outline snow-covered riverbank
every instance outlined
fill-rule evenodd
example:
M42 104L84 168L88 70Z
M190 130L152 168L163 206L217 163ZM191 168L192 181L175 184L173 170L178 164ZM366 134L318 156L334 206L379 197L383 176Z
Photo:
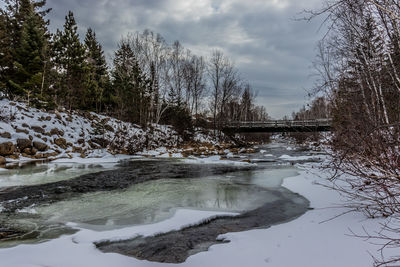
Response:
M178 266L297 266L345 266L358 267L371 266L373 262L369 253L378 257L378 251L380 247L369 243L361 239L351 236L350 229L357 233L363 233L363 227L373 232L379 230L382 220L371 220L358 213L350 213L331 220L335 216L344 212L344 208L331 208L339 205L343 202L337 192L329 190L319 185L314 184L315 180L320 183L325 182L326 174L317 169L319 163L309 163L300 165L299 175L285 179L283 185L287 188L304 196L310 200L312 209L299 218L289 222L273 226L267 229L260 229L243 232L226 234L220 237L231 241L222 245L214 245L207 251L189 257L186 262ZM29 245L22 245L12 248L0 249L0 266L14 267L29 266L50 266L54 267L63 266L114 266L118 267L133 266L166 266L166 264L143 261L113 253L103 253L96 249L92 242L107 239L117 239L121 237L134 236L138 234L149 235L159 232L164 232L198 222L211 216L226 214L225 212L216 212L189 210L178 210L172 218L153 224L100 232L84 229L72 235L61 237L41 244Z
M232 145L223 143L209 131L204 129L195 129L191 143L184 143L178 133L171 126L152 124L145 128L128 122L124 122L114 118L94 113L73 111L46 111L28 107L25 103L9 101L3 98L0 102L0 166L39 160L52 160L59 159L63 162L92 162L117 161L127 155L139 154L143 156L172 157L186 157L193 154L207 156L216 155L224 155L233 151L225 149Z

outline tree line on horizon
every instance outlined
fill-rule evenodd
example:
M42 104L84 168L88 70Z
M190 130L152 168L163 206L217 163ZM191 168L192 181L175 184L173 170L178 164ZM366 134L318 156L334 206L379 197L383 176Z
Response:
M93 111L117 117L122 120L146 126L150 123L160 123L176 125L185 128L193 126L192 118L202 119L211 118L213 129L219 129L224 121L237 121L264 120L269 118L265 108L255 105L255 94L250 85L243 80L233 62L219 50L214 50L208 59L198 56L182 46L177 40L171 46L160 35L148 30L127 35L118 42L118 48L114 53L111 66L108 66L102 46L97 39L95 31L89 27L82 42L79 36L77 23L71 10L66 16L63 28L51 33L48 28L50 21L45 17L52 10L46 7L46 0L5 0L5 5L0 11L0 89L3 94L11 99L27 101L29 105L51 109L63 107L69 110Z

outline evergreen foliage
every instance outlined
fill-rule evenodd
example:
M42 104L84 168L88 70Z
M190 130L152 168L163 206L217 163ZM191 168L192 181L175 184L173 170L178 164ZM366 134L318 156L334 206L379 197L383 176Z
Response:
M105 95L109 95L109 92L105 92L107 89L107 85L109 81L107 70L107 65L106 61L102 47L97 40L95 32L90 28L87 31L85 39L86 51L86 61L88 65L88 74L86 80L86 86L87 92L86 96L87 100L87 107L96 111L97 112L101 112L103 104L103 99Z
M148 30L128 36L120 41L114 55L112 70L108 68L104 51L93 29L88 27L85 37L81 39L78 33L78 27L72 10L68 12L62 29L58 29L53 35L48 30L49 21L44 19L50 10L45 8L46 0L4 0L5 4L0 9L0 91L9 98L25 101L38 107L51 108L61 107L114 115L123 120L133 122L146 127L151 123L159 123L172 124L182 135L187 136L194 123L193 117L206 121L207 112L213 112L214 125L219 127L228 120L266 118L265 110L254 106L250 87L244 88L233 64L220 53L222 61L218 61L218 87L213 96L215 100L210 111L204 108L212 105L203 102L210 101L207 97L207 85L211 84L212 76L205 58L194 55L177 40L171 46L159 35Z
M128 120L132 122L138 123L144 126L147 122L148 106L150 99L150 93L151 85L150 81L143 73L136 58L132 49L126 41L122 40L119 45L119 49L115 53L114 64L114 68L112 72L113 84L115 91L114 99L118 107L118 116L122 119Z
M0 63L0 82L1 90L7 95L14 97L18 96L28 98L34 94L36 99L43 96L44 78L47 58L48 40L49 42L48 22L44 18L51 9L42 10L47 1L15 0L6 0L4 8L0 10L0 52L1 56Z
M86 58L86 48L80 41L77 31L77 25L73 14L70 10L68 14L65 18L64 30L60 31L58 30L53 39L53 49L54 63L59 77L55 88L57 96L64 100L64 105L70 109L85 109L87 102L87 92L85 87L88 74L88 65L85 60Z

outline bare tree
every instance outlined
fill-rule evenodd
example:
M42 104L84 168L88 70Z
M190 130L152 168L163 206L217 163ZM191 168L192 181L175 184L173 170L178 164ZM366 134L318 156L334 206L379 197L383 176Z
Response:
M335 131L331 143L333 150L331 166L336 170L333 187L349 198L348 207L360 211L371 217L390 217L392 221L400 219L400 145L400 118L399 114L400 92L399 76L400 66L399 24L400 4L394 0L338 0L328 2L321 12L316 12L312 15L328 14L329 32L320 45L319 68L323 88L330 98ZM400 247L400 228L383 225L383 231L391 232L392 236L380 236L387 246ZM389 259L376 260L376 266L382 266L400 262L400 256ZM370 238L377 238L371 234Z

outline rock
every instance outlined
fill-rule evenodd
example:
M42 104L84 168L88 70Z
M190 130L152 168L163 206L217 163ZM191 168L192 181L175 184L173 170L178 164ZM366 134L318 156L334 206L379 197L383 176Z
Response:
M42 142L36 141L32 143L34 144L33 145L37 150L43 152L41 151L46 151L48 149L48 145Z
M6 164L6 159L4 157L0 156L0 165L2 165Z
M82 147L78 147L74 146L72 148L72 152L75 153L82 153L83 151Z
M103 127L108 131L113 132L114 132L114 129L111 125L107 124Z
M50 153L39 153L34 156L35 159L46 159L50 157L54 157L58 155L58 153L57 152L54 152Z
M18 133L22 133L29 134L29 131L25 129L16 128L16 132Z
M65 139L61 137L60 138L56 138L54 139L54 143L60 147L65 149L67 147L67 143Z
M42 127L38 126L32 126L31 129L37 133L39 133L44 134L45 132L45 131Z
M26 148L28 148L32 147L32 141L29 139L17 139L17 147L18 147L20 151L22 151Z
M55 113L56 117L58 120L62 120L62 118L59 112L56 110Z
M103 148L107 147L108 143L109 143L105 138L99 137L95 137L91 139L92 142L102 147Z
M24 122L21 126L25 128L29 128L29 125L25 123Z
M44 159L48 157L48 154L44 153L39 153L35 155L34 158L37 159Z
M29 135L29 139L32 141L33 140L33 136Z
M93 149L97 149L102 148L97 144L95 143L90 140L88 142L89 146Z
M19 158L19 155L12 154L12 155L7 156L11 159L16 160L20 159Z
M85 140L83 139L78 139L77 143L78 141L78 144L84 144L85 142Z
M13 143L11 142L4 142L6 143L1 143L0 146L0 155L5 156L12 155L14 153L15 149L15 147Z
M23 156L27 155L31 155L32 151L32 149L30 148L26 148L22 150L22 154Z
M11 134L8 132L2 132L4 133L0 133L0 137L10 139L11 138Z
M63 131L56 128L52 128L50 131L50 135L53 135L64 136L64 132Z

